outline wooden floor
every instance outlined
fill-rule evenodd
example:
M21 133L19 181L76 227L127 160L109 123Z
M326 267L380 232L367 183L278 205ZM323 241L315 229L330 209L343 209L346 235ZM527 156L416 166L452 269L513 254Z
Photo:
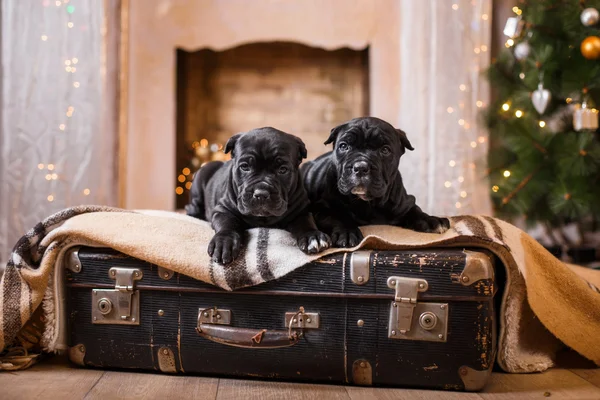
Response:
M487 399L491 400L512 399L559 399L600 400L600 369L563 368L550 370L544 373L524 375L494 373L490 382L484 391L479 393L465 393L401 389L367 388L258 381L178 376L146 373L103 371L71 367L65 359L55 358L43 362L26 371L12 372L0 372L0 400L19 399L167 399L171 400L188 399L242 399L246 400L281 399L291 400L302 399L346 399L351 400L374 399L416 399L429 400L458 399Z

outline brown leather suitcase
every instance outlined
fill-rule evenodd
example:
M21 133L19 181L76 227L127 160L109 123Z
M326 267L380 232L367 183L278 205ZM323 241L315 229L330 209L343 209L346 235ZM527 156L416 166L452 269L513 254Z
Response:
M74 248L66 259L70 360L79 365L103 368L130 368L178 373L347 384L428 388L475 391L481 389L489 377L495 359L496 333L494 307L495 282L493 257L486 253L459 249L436 249L401 251L360 251L329 256L305 266L278 280L231 292L226 291L118 253L110 249Z

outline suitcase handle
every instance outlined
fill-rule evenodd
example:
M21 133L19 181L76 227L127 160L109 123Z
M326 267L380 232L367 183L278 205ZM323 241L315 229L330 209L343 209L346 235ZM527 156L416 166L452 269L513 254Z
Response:
M289 347L297 344L302 336L302 332L283 330L251 329L212 324L204 324L200 323L196 329L199 335L214 342L230 346L245 348L273 349L278 348Z

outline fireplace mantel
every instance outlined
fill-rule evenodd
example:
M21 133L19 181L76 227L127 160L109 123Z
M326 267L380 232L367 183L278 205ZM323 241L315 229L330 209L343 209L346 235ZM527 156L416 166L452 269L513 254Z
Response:
M176 49L196 50L206 48L221 50L252 42L290 41L327 49L346 47L357 49L369 48L369 88L370 115L381 117L395 124L399 123L400 73L399 5L396 0L307 0L303 1L283 0L144 0L130 3L127 11L129 16L128 37L128 65L126 76L127 101L121 112L125 121L121 159L123 164L121 206L129 208L174 209L176 121L175 93L176 71Z

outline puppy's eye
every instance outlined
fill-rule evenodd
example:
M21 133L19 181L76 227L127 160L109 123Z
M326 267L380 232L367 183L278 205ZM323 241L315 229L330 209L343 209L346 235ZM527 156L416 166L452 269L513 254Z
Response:
M338 148L340 151L344 151L348 150L349 146L347 143L343 142L341 142L340 144L339 142Z
M380 151L382 155L386 156L391 154L391 148L388 146L383 146Z
M288 167L284 166L281 166L278 171L279 174L286 174L288 171Z
M242 163L239 165L239 169L244 172L248 172L250 169L250 167L248 163Z

